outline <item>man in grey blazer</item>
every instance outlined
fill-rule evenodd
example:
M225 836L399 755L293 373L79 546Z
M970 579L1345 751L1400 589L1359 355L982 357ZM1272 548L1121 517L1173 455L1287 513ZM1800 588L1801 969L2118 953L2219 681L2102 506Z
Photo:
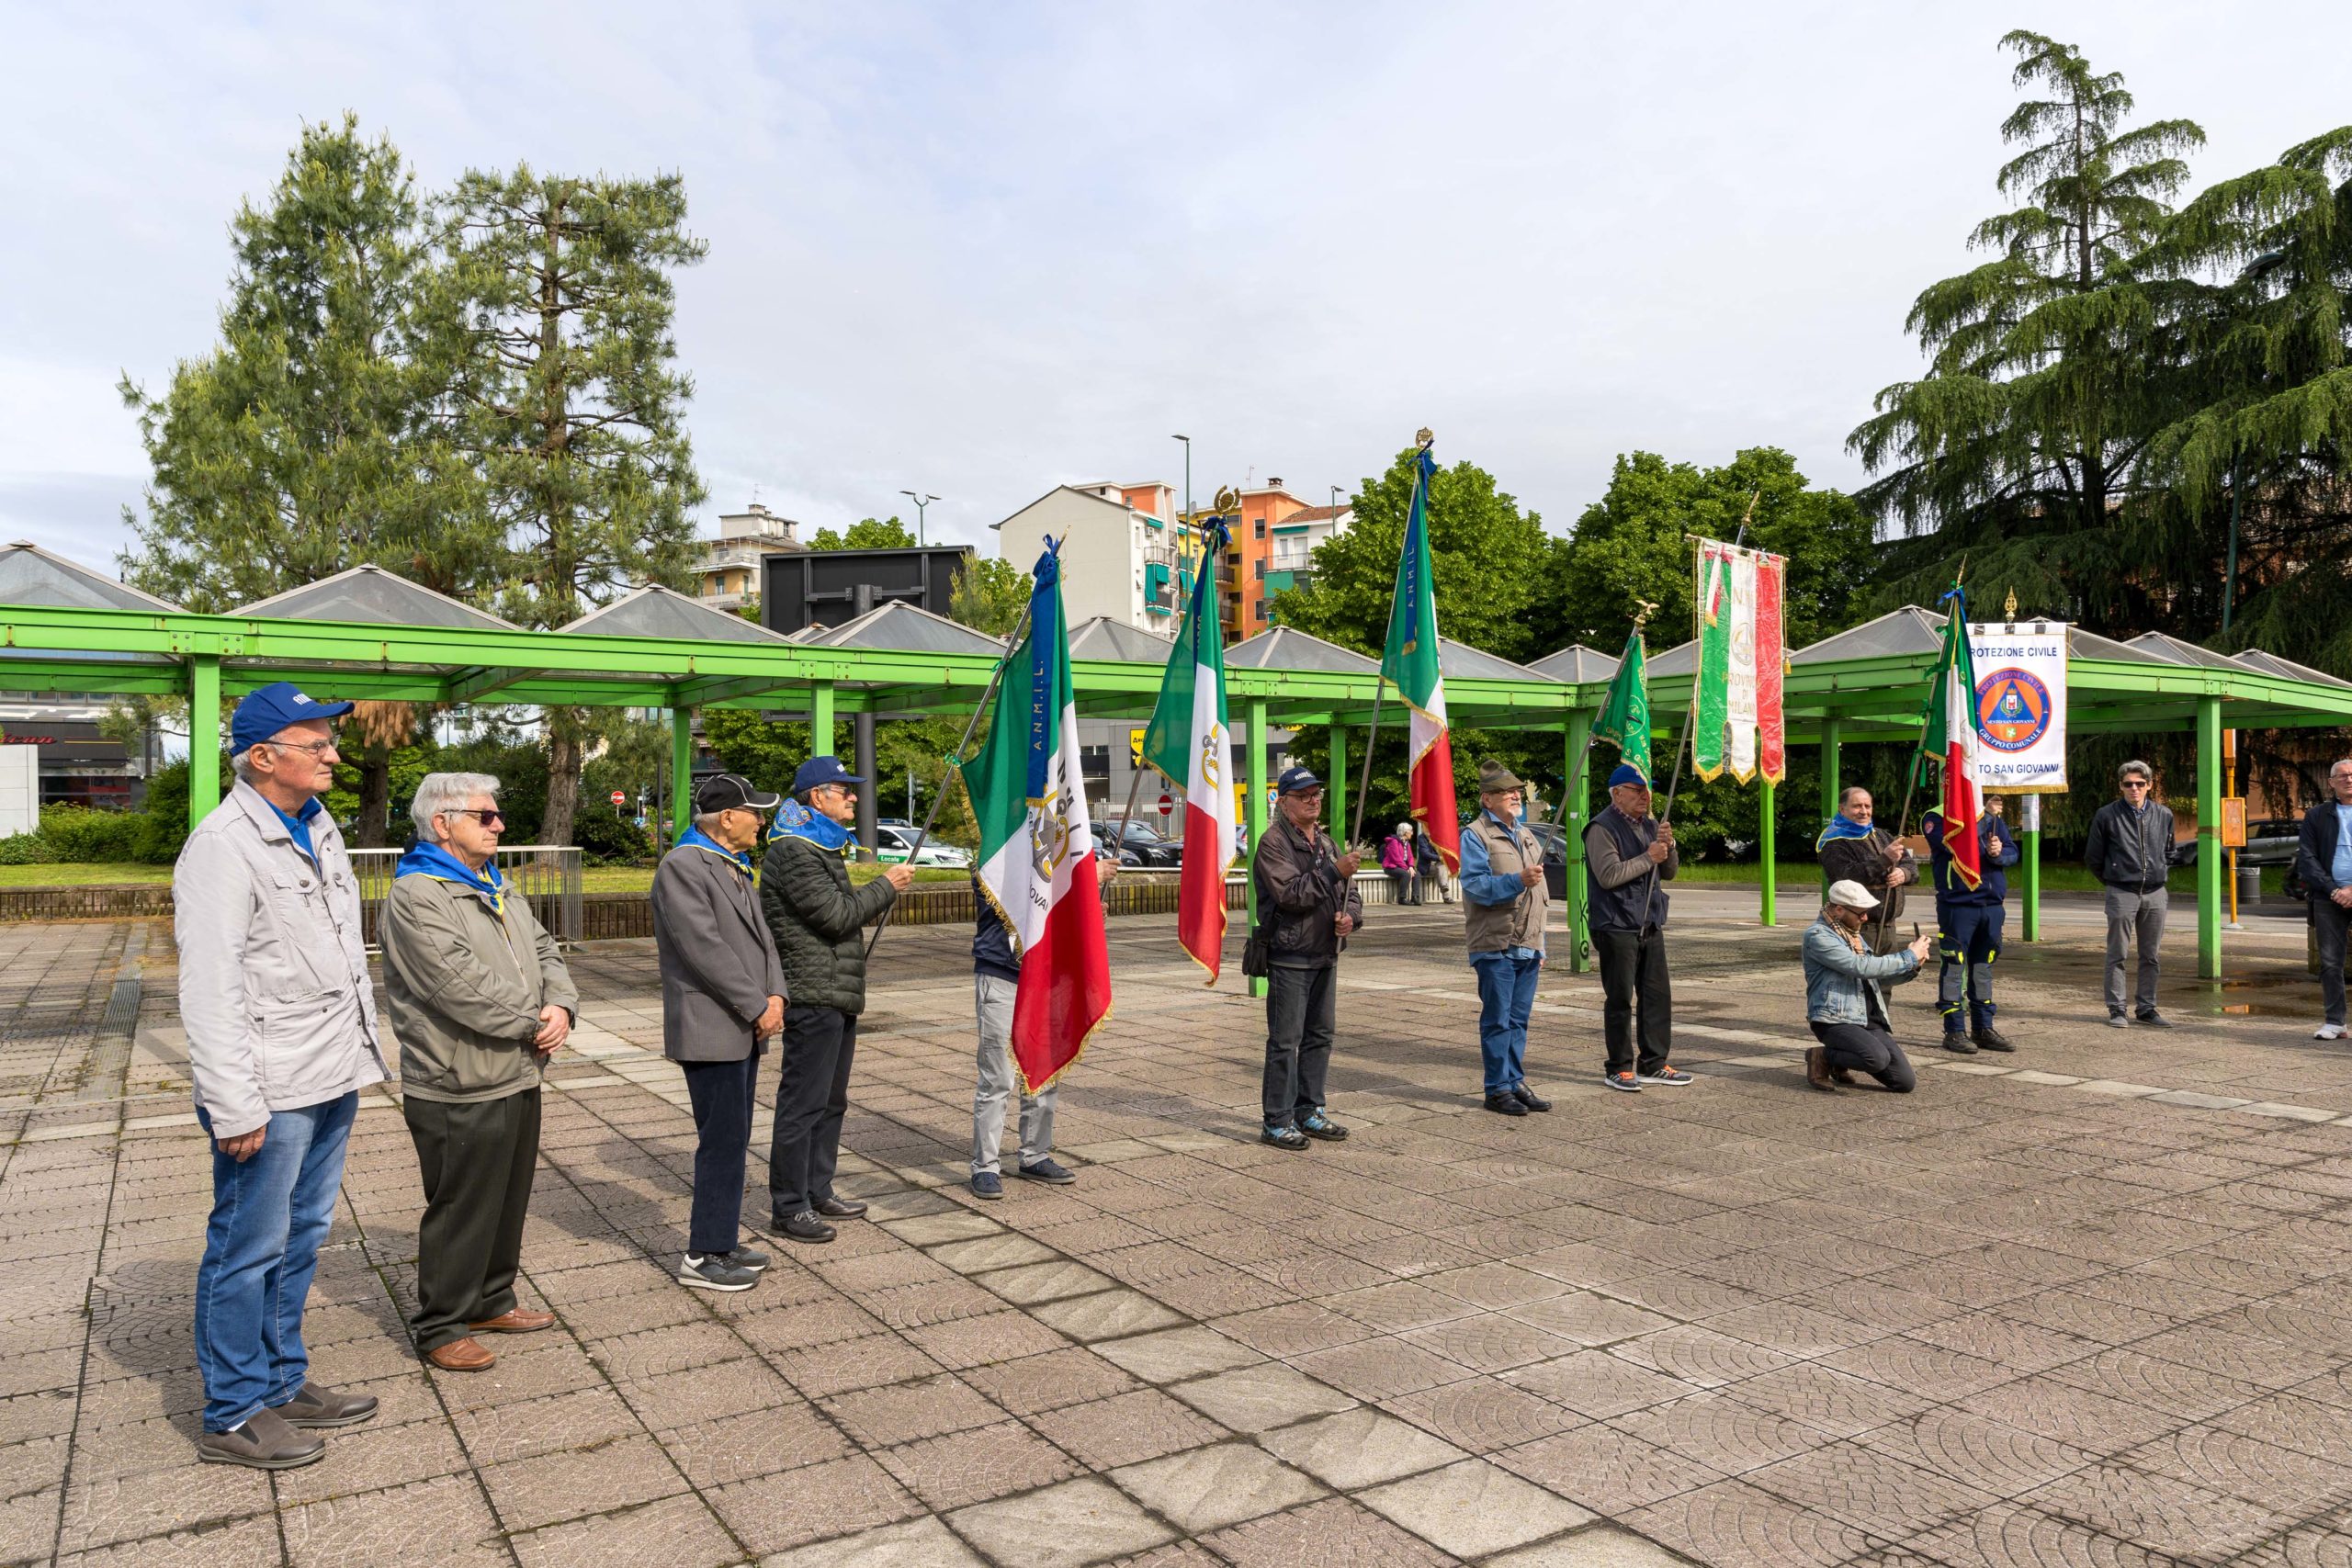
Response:
M704 781L695 792L693 825L662 860L652 887L652 916L663 998L665 1056L683 1066L698 1134L689 1238L677 1278L689 1286L728 1292L750 1289L769 1261L764 1254L741 1245L741 1209L759 1060L765 1040L782 1027L786 990L783 968L757 899L751 851L763 836L763 816L781 803L738 775L723 774Z

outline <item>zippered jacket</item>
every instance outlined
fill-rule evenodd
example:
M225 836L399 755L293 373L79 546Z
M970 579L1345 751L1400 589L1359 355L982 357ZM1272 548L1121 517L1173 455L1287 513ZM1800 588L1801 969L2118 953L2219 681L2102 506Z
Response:
M554 941L537 921L523 896L510 891L494 909L490 898L456 883L413 874L396 877L386 901L381 930L389 1022L401 1048L401 1092L423 1100L469 1102L498 1099L534 1088L541 1082L542 1064L533 1043L545 1006L561 1006L576 1019L578 994Z

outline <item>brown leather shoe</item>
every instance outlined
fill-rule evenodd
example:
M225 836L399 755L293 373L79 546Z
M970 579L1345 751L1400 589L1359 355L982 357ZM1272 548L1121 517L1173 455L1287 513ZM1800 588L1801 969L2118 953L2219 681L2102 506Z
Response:
M488 1369L497 1359L493 1353L470 1337L435 1348L424 1353L424 1359L436 1368L453 1371L477 1371Z
M1826 1048L1819 1046L1806 1049L1804 1055L1804 1065L1807 1080L1812 1089L1825 1092L1836 1093L1826 1060Z
M469 1328L475 1333L525 1333L540 1331L551 1327L556 1321L554 1314L524 1309L517 1307L491 1319L469 1323Z

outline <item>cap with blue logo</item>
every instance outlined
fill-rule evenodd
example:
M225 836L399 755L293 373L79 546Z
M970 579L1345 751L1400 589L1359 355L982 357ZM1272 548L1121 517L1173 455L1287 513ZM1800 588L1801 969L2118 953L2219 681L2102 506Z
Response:
M850 773L835 755L827 754L810 757L796 771L790 794L798 796L812 789L828 784L855 785L867 781Z
M353 702L323 703L316 701L288 682L279 682L256 689L240 700L232 715L230 756L240 755L254 744L268 741L293 724L314 720L332 720L349 713L355 705Z
M1284 795L1321 787L1323 782L1306 767L1295 766L1285 770L1280 774L1277 783L1277 793Z

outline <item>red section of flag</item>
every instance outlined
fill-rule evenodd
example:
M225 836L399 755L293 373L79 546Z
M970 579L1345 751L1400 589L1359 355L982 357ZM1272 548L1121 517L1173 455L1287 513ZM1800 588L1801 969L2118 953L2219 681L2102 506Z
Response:
M1412 768L1410 778L1411 812L1440 854L1449 873L1459 873L1459 809L1456 802L1449 729L1440 729ZM1421 722L1418 713L1415 716L1417 726Z
M1079 1057L1090 1035L1109 1012L1112 996L1097 871L1090 852L1071 870L1069 887L1051 908L1039 939L1023 953L1012 1032L1013 1052L1026 1094L1039 1092Z
M1765 779L1776 786L1784 781L1786 769L1783 683L1785 652L1783 639L1784 558L1767 555L1758 558L1754 638L1760 772Z
M1982 881L1981 841L1975 829L1981 816L1973 758L1962 743L1952 742L1947 748L1942 773L1941 809L1945 825L1943 840L1951 859L1953 870L1969 889L1978 887Z
M1229 842L1218 842L1227 836L1216 818L1188 800L1180 885L1179 939L1189 954L1207 971L1207 984L1215 984L1220 971L1222 948L1227 929L1226 874L1233 849Z

